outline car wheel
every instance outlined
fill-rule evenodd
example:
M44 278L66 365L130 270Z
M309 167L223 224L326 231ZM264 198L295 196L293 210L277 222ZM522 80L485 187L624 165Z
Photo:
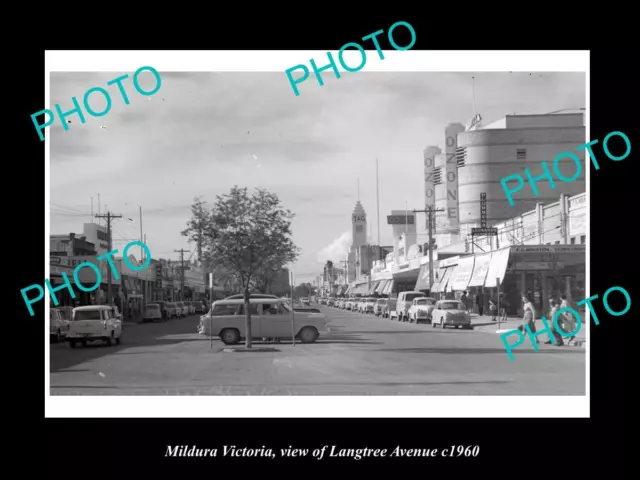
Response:
M121 335L114 339L116 340L115 341L116 345L120 345L121 341L121 336L123 334L119 334Z
M444 329L446 328L445 323L443 318L441 318L441 328Z
M432 327L435 328L436 326L436 325L432 320Z
M319 335L317 330L312 327L305 327L299 332L299 337L302 343L314 343L317 339Z
M76 346L76 341L74 340L70 340L69 343L70 344L70 348L75 348Z
M112 337L107 337L105 340L105 342L107 346L111 346L112 344ZM113 336L113 333L112 334Z
M237 344L240 340L240 332L236 329L224 329L220 334L221 339L224 344L229 345Z
M81 340L81 344L83 348L86 348L87 346L87 341L85 340Z

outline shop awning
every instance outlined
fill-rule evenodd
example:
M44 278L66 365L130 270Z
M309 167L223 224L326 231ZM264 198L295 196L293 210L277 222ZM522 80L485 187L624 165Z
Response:
M394 286L394 280L392 279L388 281L388 282L385 286L383 291L380 293L383 295L389 295L392 293Z
M492 255L492 253L490 252L484 254L476 255L474 267L472 275L470 280L467 287L480 287L485 285L485 282L489 268Z
M375 291L376 294L383 294L383 292L389 282L393 280L381 280L378 285Z
M428 263L421 266L417 282L415 288L416 291L423 290L429 290L431 286L430 283L430 274L429 265Z
M450 281L451 286L450 289L456 291L465 291L468 287L469 282L472 276L475 262L475 256L468 256L460 259L456 267L455 272Z
M373 295L375 292L380 282L381 281L373 281L375 282L371 282L370 287L367 292L367 295Z
M455 266L447 267L441 280L439 286L439 292L446 292L451 291L451 280L458 265Z
M498 278L501 284L504 278L508 264L510 253L510 247L505 248L492 252L492 255L488 271L485 282L485 287L497 287L496 280Z

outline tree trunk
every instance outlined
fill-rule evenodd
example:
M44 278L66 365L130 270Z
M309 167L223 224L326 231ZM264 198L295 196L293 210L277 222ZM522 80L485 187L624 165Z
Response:
M246 333L245 344L245 348L249 349L252 348L252 342L251 319L250 296L249 286L247 285L244 291L244 300L245 322L245 329Z

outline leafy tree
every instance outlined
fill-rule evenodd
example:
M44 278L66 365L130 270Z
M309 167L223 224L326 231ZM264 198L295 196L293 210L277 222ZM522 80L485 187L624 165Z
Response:
M294 297L298 298L302 298L311 296L316 294L316 288L312 284L308 283L304 283L297 285L294 289Z
M244 294L246 341L246 348L251 348L251 328L250 297L251 289L255 287L258 274L263 270L274 270L295 261L299 253L299 248L295 246L291 238L291 221L294 216L292 212L283 208L277 195L257 187L250 195L247 189L234 186L229 193L216 196L216 202L209 212L198 198L192 206L192 217L182 233L194 241L200 239L203 250L203 256L209 260L211 265L218 265L232 273L238 279Z

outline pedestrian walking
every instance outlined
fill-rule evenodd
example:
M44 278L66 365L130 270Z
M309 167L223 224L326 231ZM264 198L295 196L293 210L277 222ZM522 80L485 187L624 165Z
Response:
M502 322L507 320L507 312L508 304L506 298L506 296L502 293L501 293L499 298L500 310L499 314Z
M571 312L562 312L562 322L561 329L566 333L574 332L576 329L576 320ZM568 308L572 308L577 311L577 305L574 305L572 301L571 302L566 294L561 294L560 297L561 301L559 309ZM575 339L575 335L569 338L569 343Z
M522 299L524 312L523 317L523 324L517 328L524 333L525 327L527 325L529 326L529 330L533 333L536 333L536 329L535 324L536 313L532 298L529 294L522 294ZM536 336L535 340L538 345L539 341Z
M467 293L465 290L460 297L460 303L461 301L465 308L466 309L468 309L468 298Z
M492 317L492 321L497 321L497 305L493 298L489 300L489 307Z
M555 338L557 346L564 346L563 336L560 334L555 327L555 322L552 321L559 309L559 303L555 299L551 298L549 302L550 309L548 318L551 324L550 326L551 332L548 339L544 344L550 344L554 343L552 340L552 336Z
M484 299L483 292L479 291L476 296L476 303L478 310L479 317L480 316L482 316L484 311Z

